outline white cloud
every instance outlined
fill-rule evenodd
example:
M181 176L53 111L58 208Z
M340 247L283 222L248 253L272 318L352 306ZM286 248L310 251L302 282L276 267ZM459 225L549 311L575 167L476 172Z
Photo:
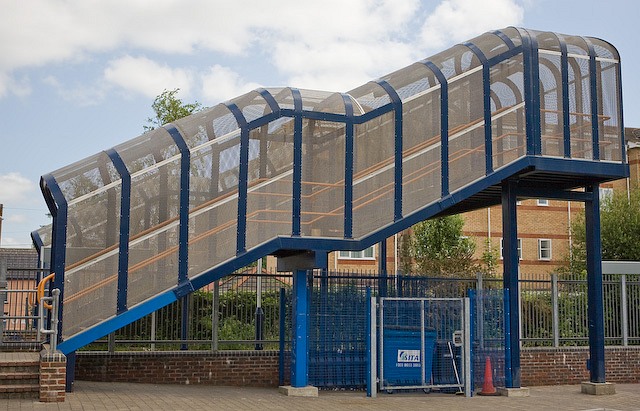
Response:
M0 203L5 205L24 204L29 202L33 197L37 190L36 184L19 173L11 172L11 173L0 175Z
M61 99L73 102L79 106L91 106L96 105L102 102L109 88L109 84L102 82L90 85L77 84L74 86L70 87L64 84L55 76L50 75L43 78L42 82L56 90L56 92Z
M193 75L189 70L180 68L172 68L166 65L163 65L145 57L138 57L127 56L111 61L104 72L104 78L108 82L128 90L137 92L153 99L165 89L171 89L180 88L184 94L189 94L193 83Z
M235 97L260 87L258 83L247 82L242 79L239 74L227 67L223 67L219 65L214 65L209 71L202 76L202 91L205 101L205 105L209 105Z
M444 0L437 6L435 10L426 20L421 30L422 43L424 47L439 49L450 46L458 42L470 39L489 30L501 28L511 25L518 25L523 21L524 9L513 0L484 0L480 2L476 0Z
M14 223L18 223L19 224L28 222L28 218L26 215L22 214L11 214L10 216L6 218L6 222Z
M294 0L248 0L241 2L193 0L118 0L106 1L68 0L63 2L46 0L7 1L0 16L0 38L12 39L0 43L0 96L30 92L27 79L16 90L10 89L13 75L21 69L52 64L92 64L104 57L110 60L104 69L104 84L58 88L64 97L86 105L99 101L114 86L152 98L166 89L180 88L184 94L193 94L198 80L204 86L203 97L206 101L233 98L230 94L254 87L234 72L234 66L224 59L231 57L235 64L255 65L258 60L293 86L343 91L424 57L426 50L432 52L456 42L470 38L487 30L521 23L524 9L513 0L443 0L433 9L433 3L417 0L329 0L314 2ZM210 58L211 71L203 72L188 62L175 63L176 59L196 56ZM145 57L163 55L171 58L172 65ZM109 53L127 53L116 59Z

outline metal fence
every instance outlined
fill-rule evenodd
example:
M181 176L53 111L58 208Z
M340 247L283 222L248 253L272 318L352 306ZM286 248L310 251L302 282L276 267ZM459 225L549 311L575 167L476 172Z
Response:
M225 278L191 295L184 301L178 301L147 316L86 347L87 350L117 351L138 350L148 351L185 349L196 350L253 349L277 349L280 338L280 288L290 289L292 276L273 273L262 274L243 272ZM342 311L314 312L317 338L330 338L333 344L355 344L341 340L341 327L360 327L355 319L365 315L337 302L338 289L343 298L362 299L367 287L371 287L373 295L403 297L439 297L456 298L468 296L470 290L502 290L502 279L479 275L463 278L438 278L419 276L380 276L376 273L330 273L316 272L314 276L315 304L319 308L322 298L334 298L323 303L343 307ZM587 286L585 276L552 274L545 276L520 275L521 344L525 347L544 346L552 347L588 345ZM607 345L640 345L640 274L608 274L603 276L605 339ZM0 293L3 302L1 344L25 345L42 342L36 331L35 287L39 271L7 269L8 276ZM320 294L323 288L334 291L329 294Z
M38 314L36 300L36 288L37 282L41 275L40 270L8 268L5 260L0 260L0 303L3 308L0 312L0 349L7 349L34 348L44 341L38 330Z

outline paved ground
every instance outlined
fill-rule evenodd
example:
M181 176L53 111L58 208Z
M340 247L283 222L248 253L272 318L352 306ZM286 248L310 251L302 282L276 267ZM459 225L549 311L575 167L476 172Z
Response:
M172 385L161 385L122 383L104 383L77 381L74 393L67 394L67 402L56 404L46 404L31 400L0 400L0 410L189 410L256 410L260 411L277 410L293 411L298 410L310 411L321 410L390 410L394 411L423 409L444 410L590 410L640 410L640 384L616 384L616 395L602 396L593 396L580 393L580 386L531 387L529 398L485 397L476 396L469 398L447 394L426 394L413 392L381 394L376 399L366 398L364 392L345 392L321 391L318 398L302 398L286 397L273 389Z

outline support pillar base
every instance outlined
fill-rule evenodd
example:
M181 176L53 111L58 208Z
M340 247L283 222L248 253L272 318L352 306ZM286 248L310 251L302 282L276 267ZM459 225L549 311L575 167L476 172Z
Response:
M615 384L606 382L604 383L582 382L581 385L581 393L585 394L594 395L611 395L616 393Z
M278 389L279 393L283 394L287 396L298 397L318 397L318 388L313 386L298 387L286 386L280 386Z
M496 389L498 394L501 396L512 397L529 397L530 395L529 387L510 388L501 387L497 387Z

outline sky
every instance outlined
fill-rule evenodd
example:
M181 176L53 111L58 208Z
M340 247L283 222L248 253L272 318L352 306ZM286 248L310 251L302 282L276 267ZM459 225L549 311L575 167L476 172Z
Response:
M634 0L287 0L0 0L0 204L4 205L0 247L31 247L30 232L51 222L39 186L40 176L139 136L152 113L152 100L165 90L180 89L178 96L186 103L198 102L209 107L259 87L283 86L344 92L491 30L512 26L602 38L617 47L622 59L625 126L640 128L640 55L638 23L640 1Z

